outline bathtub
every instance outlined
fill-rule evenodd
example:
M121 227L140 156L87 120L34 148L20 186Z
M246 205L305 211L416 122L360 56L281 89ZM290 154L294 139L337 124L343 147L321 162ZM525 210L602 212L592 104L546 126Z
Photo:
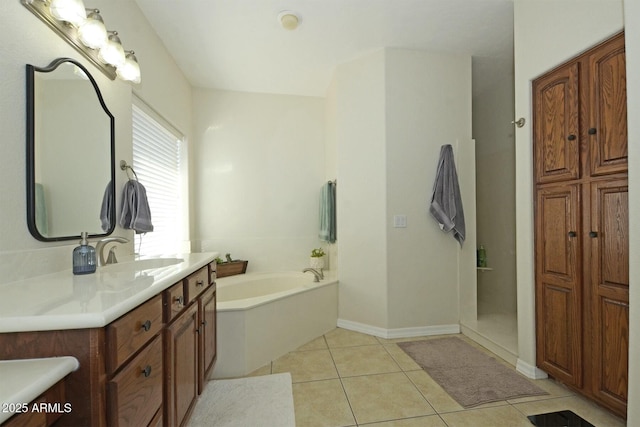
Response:
M337 324L338 296L338 280L328 277L318 283L313 281L313 274L297 272L270 273L250 273L217 279L217 359L213 374L213 378L224 378L244 376L308 342L335 328Z

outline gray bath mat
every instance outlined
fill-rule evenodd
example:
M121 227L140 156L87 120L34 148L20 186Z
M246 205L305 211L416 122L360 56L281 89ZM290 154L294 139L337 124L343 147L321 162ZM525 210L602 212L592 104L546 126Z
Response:
M529 396L549 394L536 386L528 379L460 339L453 337L427 340L397 343L400 347L422 367L437 383L463 407L467 408L486 403Z

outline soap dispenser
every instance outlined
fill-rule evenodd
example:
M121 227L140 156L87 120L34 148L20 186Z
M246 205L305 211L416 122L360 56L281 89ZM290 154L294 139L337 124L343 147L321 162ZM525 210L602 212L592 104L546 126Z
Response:
M89 245L87 238L87 232L82 232L81 237L80 246L73 249L73 274L77 275L94 273L96 270L96 249Z

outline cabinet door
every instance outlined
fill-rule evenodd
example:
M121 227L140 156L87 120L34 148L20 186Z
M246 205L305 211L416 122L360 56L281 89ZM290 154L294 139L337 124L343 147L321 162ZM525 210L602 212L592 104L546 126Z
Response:
M190 414L197 399L198 351L198 344L197 331L199 326L198 321L198 304L192 304L170 325L165 329L166 333L165 341L166 345L165 357L167 361L166 366L165 406L166 410L166 421L168 425L177 427L181 426Z
M592 293L593 343L593 392L595 397L621 414L626 414L628 375L629 309L629 227L628 204L628 181L624 179L598 182L591 184L591 249L592 253L591 276Z
M579 123L579 97L578 93L579 69L579 63L573 62L533 82L533 98L534 116L533 121L534 161L536 182L542 183L579 178L579 148L580 144Z
M216 288L214 284L202 295L199 301L200 327L200 348L198 389L199 395L203 391L216 359L216 346L217 342L216 333Z
M623 34L596 48L589 58L590 92L589 115L589 123L584 125L588 128L587 136L590 149L591 167L591 175L601 175L627 171L627 109L625 47Z
M536 316L537 338L537 362L539 367L551 375L566 383L578 386L582 384L582 363L581 304L582 292L580 286L581 279L580 268L579 217L580 199L579 184L571 185L556 185L538 190L536 204Z

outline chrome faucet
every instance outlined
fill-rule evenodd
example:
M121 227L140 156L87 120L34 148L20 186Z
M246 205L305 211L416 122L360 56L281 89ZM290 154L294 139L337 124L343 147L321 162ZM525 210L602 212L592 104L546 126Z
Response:
M302 271L303 273L308 272L312 272L314 275L314 282L318 282L322 279L324 279L324 275L322 269L319 270L319 271L313 268L306 268Z
M127 243L130 241L128 239L120 237L108 237L102 239L98 241L96 245L96 249L98 261L98 266L103 266L109 264L117 263L117 260L115 256L114 248L111 249L108 256L108 258L105 262L104 249L107 244L111 242L123 243Z

